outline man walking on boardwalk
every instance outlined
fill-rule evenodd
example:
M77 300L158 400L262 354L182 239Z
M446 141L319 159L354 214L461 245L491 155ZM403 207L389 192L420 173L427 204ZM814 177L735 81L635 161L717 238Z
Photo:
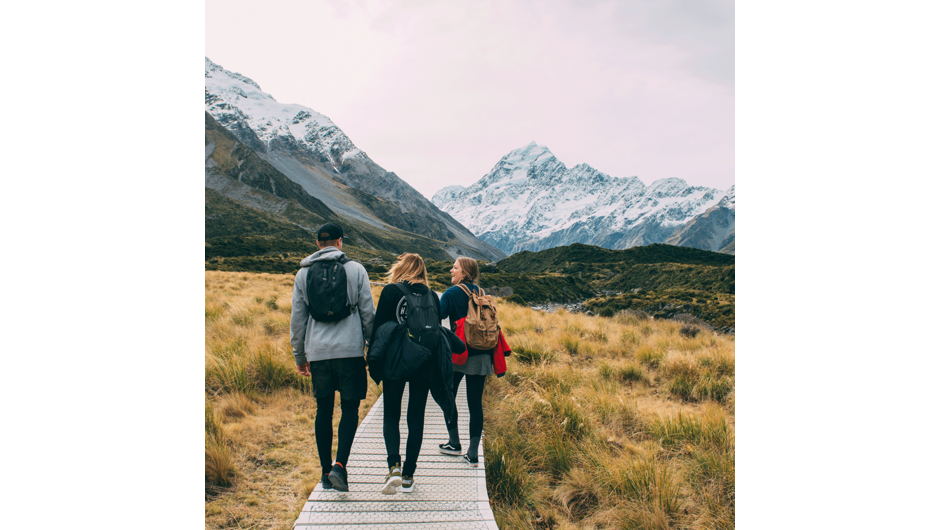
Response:
M365 341L371 336L374 317L374 310L368 274L362 265L347 258L343 252L343 229L334 223L326 223L317 232L317 244L320 250L302 260L293 287L290 337L298 372L311 377L314 396L316 400L315 437L322 470L321 483L325 489L348 491L346 465L357 428L360 401L366 397L367 389L366 363L364 356ZM339 391L342 415L339 423L336 460L332 460L332 419L335 391Z

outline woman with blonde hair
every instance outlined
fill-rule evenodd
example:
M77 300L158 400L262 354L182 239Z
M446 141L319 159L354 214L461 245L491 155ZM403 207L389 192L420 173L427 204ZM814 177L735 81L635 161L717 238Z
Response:
M467 346L468 357L464 365L453 364L453 386L452 391L455 398L461 381L465 376L467 383L467 400L469 412L469 444L463 459L475 468L479 465L478 450L483 428L483 416L482 397L486 376L494 374L493 357L494 349L480 350ZM476 260L466 257L458 257L454 263L451 273L451 282L454 286L447 289L440 298L442 318L450 318L451 330L456 330L460 320L467 318L469 297L465 289L479 294L479 287L475 284L479 277L479 268ZM449 438L447 443L439 445L440 452L449 455L460 456L462 452L458 430L458 416L455 412L447 423Z
M383 494L394 494L400 484L402 492L411 492L414 488L414 474L423 437L426 404L437 359L436 352L403 379L383 379L384 410L383 433L386 447L389 472L382 490ZM426 319L435 324L434 332L440 334L440 300L436 292L429 288L424 262L418 254L405 253L400 256L390 269L386 278L387 284L381 292L376 310L370 347L374 344L379 328L388 323L402 324L407 322L409 311L427 311ZM407 410L408 433L404 466L400 454L400 432L399 427L402 400L406 381L409 385L409 400ZM409 309L409 299L417 306ZM374 369L370 363L370 373Z

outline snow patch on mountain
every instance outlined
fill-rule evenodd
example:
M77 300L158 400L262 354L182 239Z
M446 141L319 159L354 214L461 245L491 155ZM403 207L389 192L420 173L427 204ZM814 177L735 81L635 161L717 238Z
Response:
M365 157L365 153L355 147L346 135L327 117L308 107L296 104L285 104L277 102L272 96L262 91L256 82L240 74L226 70L205 57L205 75L206 109L218 122L231 130L230 123L236 121L246 125L268 151L275 147L291 148L303 147L325 162L329 161L334 168L345 160ZM233 130L239 136L239 131Z
M719 206L735 211L735 185L732 185L727 191L725 195L719 203Z

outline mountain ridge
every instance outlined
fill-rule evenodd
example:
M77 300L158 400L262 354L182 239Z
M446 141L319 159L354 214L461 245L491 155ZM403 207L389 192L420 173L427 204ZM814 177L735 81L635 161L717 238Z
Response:
M305 193L320 202L335 215L369 224L378 229L393 227L427 238L452 258L463 255L489 261L506 257L503 252L478 238L451 216L442 211L396 175L378 166L361 150L327 117L303 105L279 103L250 78L227 70L205 57L205 111L222 127L284 177L302 188Z
M573 243L584 243L615 249L665 242L689 222L720 202L729 192L701 186L690 186L685 180L673 177L658 180L647 186L636 177L612 177L584 163L569 168L546 147L532 142L509 152L485 175L470 187L448 186L434 194L432 201L480 237L509 255L524 250L537 251ZM682 246L703 247L704 243L689 235L678 240ZM732 231L734 206L733 199L725 209L731 213Z
M270 272L286 272L296 269L301 258L315 249L315 229L326 221L337 222L345 228L346 251L359 257L375 257L381 255L395 255L405 252L420 252L423 256L440 260L452 259L443 242L384 224L378 226L338 214L274 168L206 113L205 162L205 239L207 268L219 270L246 270ZM369 196L377 208L395 208L383 199Z

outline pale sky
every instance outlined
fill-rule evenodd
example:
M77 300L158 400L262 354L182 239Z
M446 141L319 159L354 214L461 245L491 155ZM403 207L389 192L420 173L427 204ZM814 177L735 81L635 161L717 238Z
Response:
M469 186L491 170L503 155L532 141L548 147L569 168L583 162L614 177L638 176L647 185L660 178L679 177L691 184L727 189L734 183L734 1L724 0L619 1L431 0L394 1L292 0L206 0L206 56L226 69L250 77L279 102L301 104L327 116L382 168L393 172L429 198L442 187L455 184Z

